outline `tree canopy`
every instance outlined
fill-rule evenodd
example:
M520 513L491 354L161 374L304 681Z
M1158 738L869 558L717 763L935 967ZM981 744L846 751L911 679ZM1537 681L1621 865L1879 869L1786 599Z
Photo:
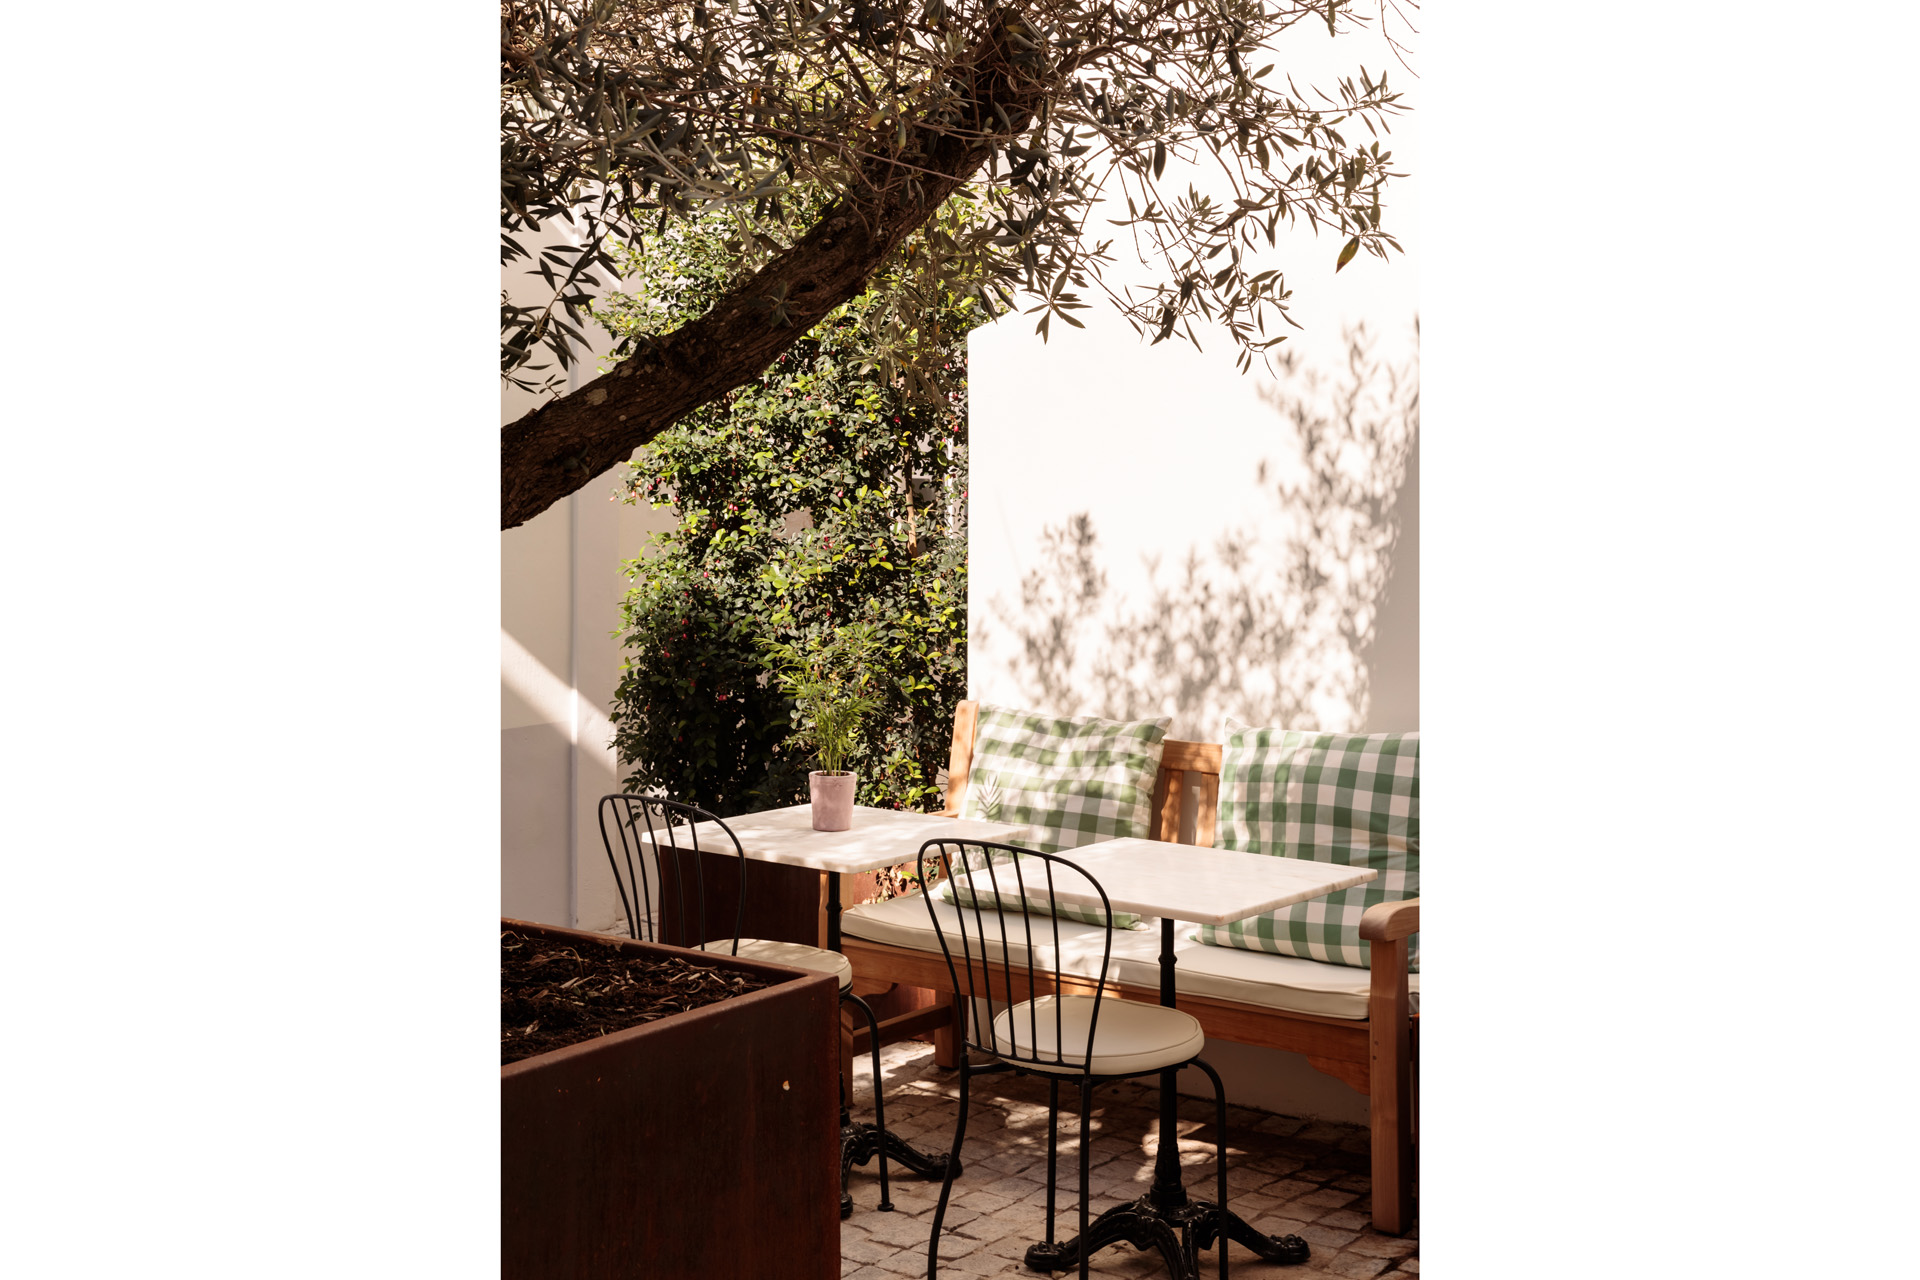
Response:
M882 374L916 386L942 347L915 324L947 295L972 296L989 315L1025 306L1043 336L1100 291L1150 340L1195 339L1195 320L1222 326L1241 347L1242 368L1283 336L1289 295L1283 273L1256 260L1282 223L1303 222L1341 238L1338 263L1399 248L1384 224L1382 197L1393 157L1382 141L1399 102L1383 70L1304 90L1262 54L1286 28L1310 20L1337 32L1397 16L1396 10L1359 14L1339 0L504 0L502 36L502 261L537 273L552 292L541 306L502 305L503 377L538 390L578 357L591 294L617 274L615 244L640 244L690 219L723 214L733 221L727 283L704 314L662 334L637 334L612 371L539 407L502 431L502 528L518 525L629 455L687 413L756 378L799 338L884 270L895 284L864 316ZM1146 287L1109 287L1116 237L1159 277ZM1163 189L1169 156L1208 163L1214 192ZM577 245L541 239L554 221L570 221ZM1128 217L1094 226L1095 212L1124 202Z

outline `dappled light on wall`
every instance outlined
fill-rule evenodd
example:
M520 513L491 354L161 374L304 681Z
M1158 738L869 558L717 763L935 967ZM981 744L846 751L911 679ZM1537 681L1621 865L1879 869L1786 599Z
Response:
M1222 476L1220 485L1253 483L1264 496L1257 515L1211 530L1171 529L1135 567L1111 564L1103 555L1098 518L1078 511L1045 527L1016 597L1001 591L976 612L974 645L991 649L1025 704L1063 714L1096 714L1122 718L1172 713L1177 734L1215 734L1226 714L1257 722L1349 732L1367 723L1373 678L1369 662L1379 636L1382 606L1392 592L1419 419L1417 344L1397 361L1378 357L1376 334L1362 324L1346 330L1343 363L1322 368L1290 353L1276 361L1280 379L1259 394L1284 428L1274 434L1289 447L1262 458L1245 481ZM1393 625L1415 627L1416 620L1404 615Z

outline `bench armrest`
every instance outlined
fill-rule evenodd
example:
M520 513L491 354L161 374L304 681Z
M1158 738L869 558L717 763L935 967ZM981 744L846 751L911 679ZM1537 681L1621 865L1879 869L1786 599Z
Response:
M1358 930L1361 938L1374 942L1389 942L1410 936L1419 930L1419 898L1378 904L1364 911Z

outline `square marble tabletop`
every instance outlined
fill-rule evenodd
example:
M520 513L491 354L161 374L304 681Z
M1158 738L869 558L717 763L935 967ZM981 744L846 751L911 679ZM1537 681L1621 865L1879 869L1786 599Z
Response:
M912 861L925 841L937 839L1017 843L1028 831L1027 826L859 806L854 807L851 828L845 831L815 831L812 826L811 805L805 804L725 819L747 858L835 873L855 874ZM705 822L692 829L703 850L726 848L725 833Z
M1106 892L1112 910L1210 925L1222 925L1369 882L1378 876L1374 869L1134 838L1121 838L1064 851L1063 856L1086 869ZM1075 876L1055 880L1054 897L1062 902L1099 908L1099 897L1089 887L1073 888Z

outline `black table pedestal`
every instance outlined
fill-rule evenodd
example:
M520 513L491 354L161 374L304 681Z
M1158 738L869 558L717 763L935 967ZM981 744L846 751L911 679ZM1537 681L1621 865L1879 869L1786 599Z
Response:
M947 1152L931 1154L920 1151L896 1136L869 1123L852 1122L844 1109L841 1118L841 1175L842 1181L841 1218L848 1218L853 1210L853 1200L847 1189L849 1175L854 1166L865 1166L883 1149L891 1166L903 1166L924 1179L938 1181L944 1179L948 1160ZM963 1166L955 1163L955 1177L959 1176Z
M1211 1201L1189 1198L1183 1185L1178 1152L1177 1070L1160 1072L1160 1130L1154 1184L1147 1194L1132 1202L1105 1211L1092 1221L1085 1236L1051 1244L1041 1243L1030 1246L1025 1255L1026 1266L1043 1272L1078 1268L1083 1246L1089 1256L1109 1244L1124 1241L1140 1250L1158 1249L1174 1280L1200 1280L1200 1251L1235 1241L1270 1263L1297 1264L1309 1260L1309 1244L1297 1235L1270 1236L1256 1230L1237 1214ZM1174 921L1162 916L1161 986L1160 1005L1175 1008Z
M1298 1236L1270 1236L1259 1232L1234 1213L1208 1201L1192 1200L1176 1209L1164 1209L1152 1203L1151 1193L1133 1202L1104 1211L1090 1225L1085 1240L1089 1254L1121 1240L1142 1251L1157 1249L1175 1280L1201 1280L1200 1252L1221 1244L1222 1228L1227 1238L1248 1248L1268 1263L1301 1264L1309 1258L1308 1244ZM1061 1243L1031 1245L1025 1253L1026 1266L1037 1271L1062 1271L1078 1268L1082 1243L1080 1238Z

